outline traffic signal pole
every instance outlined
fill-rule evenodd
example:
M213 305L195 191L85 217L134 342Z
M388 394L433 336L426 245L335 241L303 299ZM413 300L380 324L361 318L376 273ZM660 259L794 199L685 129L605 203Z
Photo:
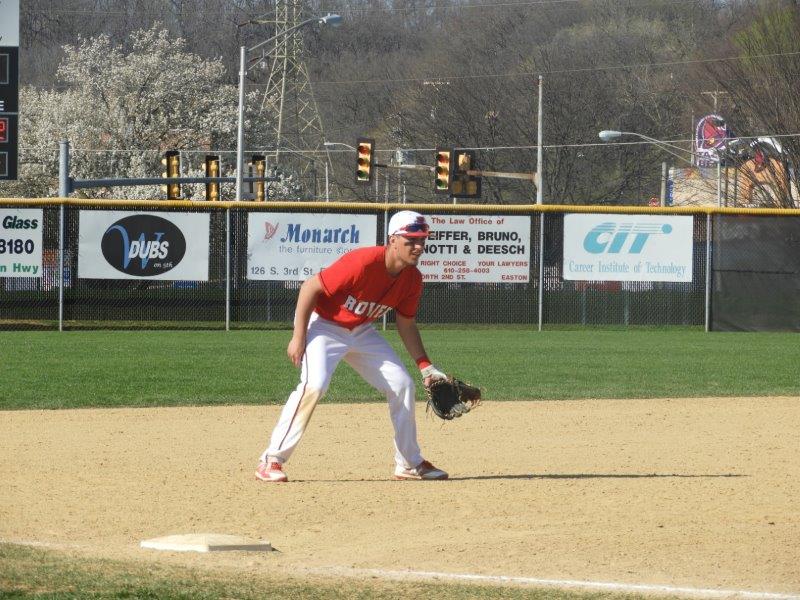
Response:
M528 180L536 182L536 173L512 172L502 172L479 170L467 170L465 174L472 176L504 178L513 179Z
M117 178L95 179L75 179L70 176L70 145L68 140L61 140L59 144L59 196L65 198L78 189L104 187L118 187L146 185L184 184L199 183L203 184L216 183L233 183L237 182L237 177L181 177L167 178L163 177L143 178ZM278 181L277 177L242 177L243 182L271 182Z
M516 172L503 172L480 170L467 170L466 174L472 176L481 176L503 178L525 180L536 182L537 177L536 173ZM373 164L378 168L383 168L403 170L419 170L431 172L435 172L435 167L424 165L407 164L403 165L393 165L378 163Z

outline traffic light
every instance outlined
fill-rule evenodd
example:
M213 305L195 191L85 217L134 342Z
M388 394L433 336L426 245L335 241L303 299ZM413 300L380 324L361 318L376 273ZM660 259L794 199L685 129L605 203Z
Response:
M373 139L363 138L357 139L357 162L356 181L359 183L370 183L372 180L375 162L374 153L375 144Z
M217 155L206 155L204 164L205 172L205 177L220 177L220 157ZM220 185L218 181L214 182L209 182L205 184L205 199L208 201L220 201Z
M253 155L251 158L251 165L253 168L253 176L258 177L265 177L266 171L266 155ZM266 196L265 181L259 181L253 182L251 190L255 192L255 201L262 202L266 201Z
M481 194L481 177L478 175L471 175L467 172L478 170L475 161L475 155L474 151L456 149L453 154L454 172L453 179L451 185L451 194L453 197L470 198L478 198Z
M435 193L449 193L452 179L452 173L451 162L452 150L439 148L436 151L435 178Z
M162 177L169 178L178 178L180 175L180 153L175 150L170 150L165 152L161 160L162 165L166 168L162 173ZM179 183L169 183L161 188L166 192L167 200L173 200L180 199L181 195L181 188Z

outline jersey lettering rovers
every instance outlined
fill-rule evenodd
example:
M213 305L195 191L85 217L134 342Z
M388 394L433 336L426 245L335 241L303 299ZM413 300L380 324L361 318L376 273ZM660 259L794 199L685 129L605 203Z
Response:
M351 329L381 317L392 308L400 315L411 318L415 316L422 291L422 276L416 266L409 265L395 276L391 276L386 269L386 246L358 248L345 255L321 272L318 276L324 292L317 298L315 310L318 315L340 326Z
M345 309L359 316L364 315L373 320L381 317L393 307L374 302L360 301L351 295L349 295L343 305Z

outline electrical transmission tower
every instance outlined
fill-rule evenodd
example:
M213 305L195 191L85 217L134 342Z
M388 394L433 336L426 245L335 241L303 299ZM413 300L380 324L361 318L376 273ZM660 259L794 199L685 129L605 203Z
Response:
M314 96L306 63L301 34L296 28L304 19L304 0L275 0L275 46L263 57L270 65L269 77L260 110L265 111L274 116L275 164L285 151L299 153L323 149L324 136L322 123ZM306 171L310 163L306 162L301 171ZM328 157L323 155L323 161Z

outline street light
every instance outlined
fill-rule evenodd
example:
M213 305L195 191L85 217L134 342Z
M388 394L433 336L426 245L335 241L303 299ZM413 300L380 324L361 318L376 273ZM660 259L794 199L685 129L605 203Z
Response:
M356 151L355 147L345 143L337 142L332 142L326 141L322 143L326 147L342 146L349 149L349 150Z
M241 200L242 192L243 175L244 115L244 93L246 70L247 72L246 57L247 53L254 51L282 36L289 34L307 25L315 23L337 26L341 23L342 19L340 15L330 13L324 16L315 16L299 23L263 41L248 49L244 46L240 47L239 97L238 108L237 162L236 173L236 201Z
M599 132L599 136L601 140L608 143L627 135L637 137L656 145L666 152L694 166L694 159L697 155L693 152L685 149L673 144L638 133L612 130L604 130ZM721 170L722 156L717 162L717 204L722 207ZM662 162L661 202L664 203L666 195L667 173L667 164ZM678 150L689 155L692 159L688 159L684 156L676 153L674 150Z
M357 152L357 148L349 144L340 142L336 142L324 141L323 146L328 149L338 146L340 146L347 149L348 151ZM326 180L326 201L330 200L329 199L327 187L327 178ZM376 180L376 195L377 193L377 178ZM335 176L335 169L334 171L334 178ZM334 165L331 163L332 167ZM327 161L326 166L327 168Z
M665 151L680 159L693 164L692 160L688 159L684 156L678 154L668 148L672 148L688 154L694 158L694 153L676 145L635 132L631 132L610 130L604 130L599 132L599 138L606 143L614 141L624 136L632 136L637 137L661 147Z

